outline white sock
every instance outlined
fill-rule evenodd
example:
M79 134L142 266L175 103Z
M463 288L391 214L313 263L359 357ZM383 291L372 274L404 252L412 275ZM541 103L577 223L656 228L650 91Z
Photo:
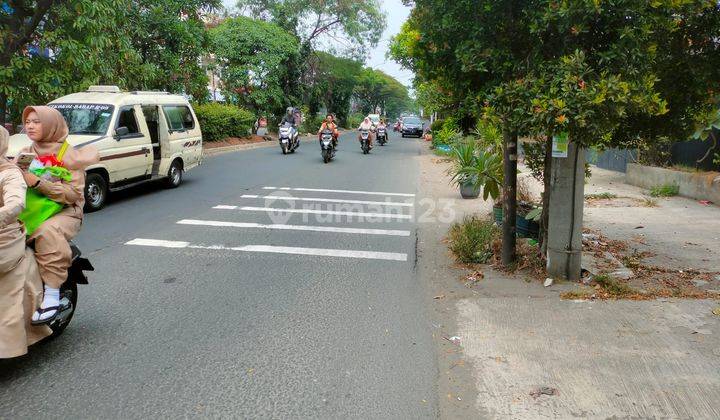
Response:
M60 296L60 290L58 289L45 286L44 291L43 301L40 307L43 309L55 306L59 306ZM58 312L54 311L45 312L41 314L37 311L33 314L32 319L34 321L40 321L48 319L53 316Z
M60 290L55 288L51 288L45 285L44 290L43 302L42 303L41 308L46 308L54 306L58 306L60 301Z

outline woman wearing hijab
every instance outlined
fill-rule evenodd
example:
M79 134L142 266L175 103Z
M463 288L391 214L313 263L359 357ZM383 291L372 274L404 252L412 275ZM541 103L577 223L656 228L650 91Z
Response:
M55 319L59 309L59 289L67 278L72 256L68 241L75 237L80 229L83 216L85 172L86 167L100 160L97 150L91 146L77 150L69 148L63 158L63 165L72 175L71 181L58 180L54 181L42 179L26 170L22 174L27 186L53 201L64 205L64 209L47 220L28 238L28 242L34 242L36 259L40 275L44 284L43 302L32 318L33 324L46 324ZM23 112L24 129L33 144L20 152L33 153L40 157L57 155L68 135L68 127L62 115L53 108L42 106L29 106Z
M21 171L13 164L6 159L9 141L9 135L6 129L0 126L0 358L8 358L15 357L25 354L27 349L23 303L25 266L24 262L25 248L25 230L17 218L24 208L26 187Z
M369 148L373 149L373 140L374 134L373 132L375 128L372 122L369 117L365 117L363 121L360 125L358 129L360 131L366 130L370 132L368 137L369 147ZM359 134L358 138L361 142L362 140Z

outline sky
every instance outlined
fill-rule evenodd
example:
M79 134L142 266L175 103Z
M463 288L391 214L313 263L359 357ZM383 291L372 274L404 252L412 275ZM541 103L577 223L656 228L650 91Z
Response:
M381 70L394 77L406 86L411 87L413 78L413 72L404 69L397 63L390 59L385 58L388 51L390 39L400 31L402 25L407 19L410 13L410 7L404 6L400 0L381 0L382 8L386 12L387 26L380 44L371 53L367 64L376 69Z
M382 38L377 47L371 50L366 65L382 71L392 76L409 88L412 88L413 72L404 69L397 63L385 57L389 49L389 43L391 38L400 31L402 25L407 19L410 13L410 8L403 5L401 0L380 0L381 6L386 15L387 22L387 26ZM232 11L236 3L236 0L222 0L225 7Z

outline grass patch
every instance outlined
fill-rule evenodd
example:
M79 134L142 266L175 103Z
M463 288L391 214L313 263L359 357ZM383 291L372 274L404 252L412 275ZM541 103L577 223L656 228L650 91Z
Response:
M651 198L647 197L644 197L644 198L640 200L640 205L644 207L652 207L650 208L658 207L658 203L656 199Z
M492 221L476 216L467 216L463 221L455 224L451 227L448 236L449 248L455 256L458 262L465 263L487 263L493 255L492 245L493 241L499 237L499 228L494 225Z
M605 274L601 274L594 277L594 281L609 295L615 297L625 297L633 295L640 293L630 286L615 279Z
M665 185L658 186L652 187L649 194L653 197L671 197L679 195L679 185L675 184L663 184Z
M690 165L679 164L676 164L672 165L672 169L674 169L678 171L687 172L702 172L702 170L696 167L688 166Z
M608 192L602 192L604 193L589 194L585 195L585 199L614 199L618 197L616 194Z
M572 290L574 291L569 291L561 293L560 296L561 299L570 300L582 300L591 299L593 292L586 290Z

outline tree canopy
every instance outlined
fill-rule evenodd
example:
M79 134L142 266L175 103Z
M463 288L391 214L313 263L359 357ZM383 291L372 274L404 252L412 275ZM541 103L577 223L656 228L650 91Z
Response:
M211 11L220 5L219 0L192 0L188 1L168 0L159 1L153 0L133 0L126 19L127 36L131 39L133 49L140 55L142 71L130 71L128 83L134 88L151 89L160 89L172 92L184 92L201 101L208 95L207 88L208 78L198 59L207 52L210 44L210 38L202 20L202 13Z
M443 106L461 114L480 114L489 107L513 119L516 128L530 132L574 131L576 140L601 145L623 144L640 136L651 138L660 135L686 136L692 126L693 116L708 105L706 100L717 88L720 80L718 2L661 0L651 2L631 0L594 1L512 0L485 2L481 8L474 1L417 0L409 20L392 42L391 56L417 74L416 86L433 87L432 92L442 92L448 100ZM473 25L457 25L462 21L473 22ZM426 94L422 99L438 98Z
M227 20L212 30L213 49L216 62L223 84L223 92L231 102L248 107L255 111L279 113L286 106L295 105L299 99L288 94L292 91L291 85L300 81L289 79L288 67L299 54L299 47L297 39L275 24L240 16Z
M111 63L123 61L135 62L139 59L130 46L130 40L119 35L118 27L127 8L126 0L71 0L64 2L39 0L35 1L16 1L4 4L0 11L0 113L0 121L5 122L5 112L8 105L11 115L17 115L21 107L29 103L44 103L55 97L84 87L98 80L100 74L114 73Z
M287 106L308 106L313 113L324 106L345 120L353 102L365 101L368 108L384 102L387 109L399 108L408 101L406 88L389 76L364 69L361 55L377 44L386 23L377 0L358 1L256 0L241 1L241 6L259 19L243 16L231 18L217 14L221 4L220 0L67 0L16 0L1 4L0 17L0 122L4 122L8 107L11 120L16 120L21 109L28 104L45 103L62 95L83 90L92 84L112 84L127 90L161 90L188 95L198 103L208 99L208 72L216 72L227 101L259 113L278 114Z
M319 104L324 105L329 112L335 113L342 123L346 122L350 108L351 102L358 77L363 70L362 63L356 60L338 57L324 52L317 52L318 63L314 87L314 96Z
M357 76L354 93L360 108L365 113L370 113L377 109L381 109L386 114L390 116L395 116L410 106L410 101L407 88L400 83L395 79L381 71L370 68L366 68Z
M138 0L70 0L64 2L45 0L9 2L0 11L0 33L2 37L0 48L0 119L4 120L6 107L9 103L11 115L17 115L21 107L30 103L45 103L58 96L83 89L94 83L114 84L129 89L162 89L177 93L188 93L201 100L207 96L207 77L198 59L206 52L209 40L200 15L218 6L220 0L195 0L191 1L165 0L160 1Z
M286 30L299 37L307 52L310 47L317 47L320 40L324 38L331 40L331 45L343 45L336 50L357 56L362 55L377 44L385 28L386 22L384 15L377 0L360 0L356 1L336 0L239 0L237 4L238 9L249 11L253 17L274 22Z

